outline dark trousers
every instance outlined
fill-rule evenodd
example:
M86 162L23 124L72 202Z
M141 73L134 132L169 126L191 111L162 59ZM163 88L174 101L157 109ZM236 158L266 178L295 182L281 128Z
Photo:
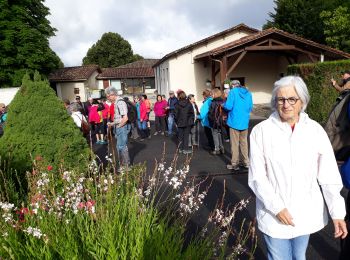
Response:
M214 150L215 146L214 147L214 142L211 128L209 127L204 126L204 131L208 141L209 147L210 150Z
M189 149L188 145L189 139L189 135L191 127L192 126L189 126L185 127L178 127L178 131L179 149L181 150L185 150Z
M350 259L350 240L349 233L345 239L341 239L341 250L339 259L341 260L345 260ZM346 208L347 212L345 220L347 225L348 231L350 228L350 191L348 191L346 202Z
M166 125L165 116L161 117L156 116L155 119L155 126L156 132L165 132Z

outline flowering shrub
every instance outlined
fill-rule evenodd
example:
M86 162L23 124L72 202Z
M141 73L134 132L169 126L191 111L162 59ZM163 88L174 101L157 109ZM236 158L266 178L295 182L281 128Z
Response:
M237 211L244 209L248 201L244 200L230 209L222 210L222 201L210 215L208 223L198 235L194 235L190 241L184 244L187 222L201 207L209 191L210 185L204 188L203 182L188 179L189 161L178 169L175 160L167 167L163 159L156 167L152 175L147 177L144 166L135 166L119 175L112 174L109 168L101 174L95 162L88 165L86 174L67 170L58 170L42 163L38 164L28 176L29 188L27 205L16 206L6 201L6 197L2 196L0 204L0 256L6 259L106 259L210 259L216 256L222 258L233 258L244 253L251 258L256 245L246 248L248 239L257 240L251 228L237 232L231 226ZM227 242L230 237L234 237L235 244Z

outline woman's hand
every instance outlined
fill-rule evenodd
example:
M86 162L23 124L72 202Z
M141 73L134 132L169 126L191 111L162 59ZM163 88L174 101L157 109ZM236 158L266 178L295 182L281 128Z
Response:
M286 225L288 225L295 226L295 225L292 220L293 220L293 217L292 217L287 209L288 208L284 208L283 210L279 212L276 216L279 220L282 223Z
M347 235L348 233L346 223L344 220L340 219L333 219L334 229L335 229L334 233L334 237L336 238L341 237L343 240Z

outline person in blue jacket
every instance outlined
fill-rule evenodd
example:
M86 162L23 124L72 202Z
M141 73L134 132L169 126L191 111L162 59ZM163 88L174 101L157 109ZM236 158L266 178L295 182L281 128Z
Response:
M4 131L5 124L7 119L7 116L6 107L4 103L0 103L0 138L3 135Z
M249 168L248 145L248 128L250 116L253 106L252 95L246 87L242 86L238 80L233 80L230 84L234 86L230 91L224 106L224 109L228 111L228 115L227 124L229 126L231 145L231 163L227 165L227 169L232 170L239 170L240 164L245 168Z
M214 147L214 142L212 134L212 131L209 122L208 115L212 100L213 100L211 90L209 89L205 89L202 94L204 99L203 103L200 110L200 115L199 113L198 118L201 122L201 124L204 128L204 131L208 141L210 151L214 150L215 146Z

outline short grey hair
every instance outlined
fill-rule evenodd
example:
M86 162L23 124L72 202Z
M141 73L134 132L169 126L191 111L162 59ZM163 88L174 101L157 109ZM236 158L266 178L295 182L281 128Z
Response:
M240 81L238 80L232 80L231 83L231 87L233 85L238 86L236 85L241 85Z
M110 95L113 94L117 96L118 96L118 90L114 87L111 86L111 87L106 88L105 91L106 95Z
M302 111L305 111L310 100L310 96L306 85L302 78L298 76L287 76L283 77L274 83L274 88L272 92L271 103L271 108L274 112L275 111L277 107L277 103L276 98L278 90L285 87L294 87L295 90L303 105L302 107Z
M75 102L74 102L70 104L69 108L72 112L76 112L81 110L83 108L80 106L81 105Z

